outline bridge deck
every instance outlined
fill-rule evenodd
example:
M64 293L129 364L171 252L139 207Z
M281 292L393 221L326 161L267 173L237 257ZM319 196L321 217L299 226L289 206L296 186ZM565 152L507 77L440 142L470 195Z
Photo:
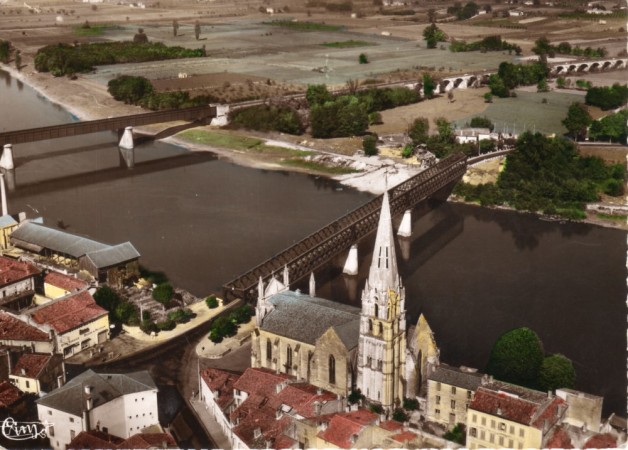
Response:
M285 266L289 268L291 282L297 282L376 229L383 196L382 194L344 216L312 234L233 280L223 286L223 296L228 300L240 298L253 302L257 295L257 284L260 277L265 281ZM389 190L392 216L399 214L448 187L461 178L466 170L466 156L457 153L441 161L437 164Z
M180 120L196 120L216 117L216 106L198 106L195 107L152 112L111 118L77 122L66 124L0 133L0 146L7 144L17 144L93 133L98 132L119 130L129 126L136 126Z

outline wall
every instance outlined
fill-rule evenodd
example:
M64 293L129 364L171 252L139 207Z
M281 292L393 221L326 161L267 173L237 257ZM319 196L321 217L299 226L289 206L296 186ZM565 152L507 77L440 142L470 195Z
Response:
M467 439L466 444L468 449L485 448L495 448L504 447L516 449L531 448L541 448L542 440L541 430L477 411L469 408L468 415L470 418L467 423Z
M313 345L302 343L298 341L281 336L269 333L263 330L259 330L259 336L253 335L253 347L257 352L257 357L254 362L254 367L262 367L296 376L301 380L305 380L311 383L308 379L308 355L316 350ZM287 372L285 365L288 345L292 348L292 367ZM267 357L267 342L270 338L272 345L272 357L269 361ZM310 366L310 374L313 370ZM297 367L295 371L294 366ZM297 346L299 347L297 352Z
M311 384L346 397L350 393L352 381L351 376L351 354L331 327L317 341L314 353L314 369L312 373L316 375L310 380ZM333 354L335 361L335 384L329 383L329 356Z
M34 277L30 277L23 280L18 281L14 283L3 286L0 289L0 297L4 298L16 295L28 291L34 291L35 287L34 281Z
M24 377L13 375L9 375L10 382L23 392L28 393L38 394L40 390L40 385L38 380L32 378Z
M440 383L433 380L428 380L427 413L426 415L429 420L440 423L452 428L458 423L467 424L467 405L470 404L474 394L473 391L443 383ZM453 421L450 420L450 414L454 413L455 417ZM452 409L452 401L456 403ZM436 410L440 410L440 414L436 414Z
M67 358L81 351L98 345L98 333L105 332L106 340L109 340L109 322L108 313L90 322L88 322L76 328L57 336L58 351L64 354L64 357ZM89 344L83 349L83 343ZM81 330L88 330L88 331L81 334ZM66 355L66 349L69 349Z
M75 416L67 413L44 406L37 405L38 417L40 422L44 423L46 421L53 427L49 429L49 435L50 445L53 450L64 450L71 440L73 435L78 435L83 429L83 422L82 417Z
M44 283L44 295L49 298L52 299L56 299L67 295L71 292L62 288L46 283Z
M224 434L229 440L233 448L235 448L233 440L233 435L230 422L228 418L216 403L214 398L214 394L203 379L202 381L201 386L201 397L207 410L214 418L221 428Z

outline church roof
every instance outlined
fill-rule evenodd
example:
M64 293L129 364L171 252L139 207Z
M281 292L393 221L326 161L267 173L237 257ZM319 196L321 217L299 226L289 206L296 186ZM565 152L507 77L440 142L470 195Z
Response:
M441 364L427 379L453 386L460 387L468 390L475 391L481 384L483 375L482 373L466 371L459 368L449 366L445 364Z
M269 301L274 307L264 319L261 328L262 330L290 338L304 343L315 344L316 340L332 327L349 350L358 344L360 309L355 307L292 291L286 291L275 295Z

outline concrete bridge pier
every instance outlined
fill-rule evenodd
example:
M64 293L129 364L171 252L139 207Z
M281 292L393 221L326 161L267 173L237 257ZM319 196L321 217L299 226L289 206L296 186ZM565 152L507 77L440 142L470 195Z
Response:
M131 127L126 127L119 142L119 147L122 148L129 149L133 149L134 147L133 132L133 128Z
M358 249L356 244L353 244L351 247L343 269L343 273L349 275L358 275Z
M14 170L14 163L12 149L12 144L5 144L3 148L2 155L0 158L0 168L8 170Z
M1 200L2 216L6 216L8 213L7 199L6 195L5 184L4 176L1 172L0 175L0 196Z
M399 226L397 234L402 237L410 237L412 234L411 210L405 210L402 220Z
M0 173L3 173L6 186L6 187L10 193L11 192L15 191L16 187L16 181L15 170L4 170Z

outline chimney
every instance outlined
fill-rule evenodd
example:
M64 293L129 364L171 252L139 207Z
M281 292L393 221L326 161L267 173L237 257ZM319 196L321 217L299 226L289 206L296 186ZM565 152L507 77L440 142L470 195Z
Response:
M552 390L548 390L547 393L547 398L551 399L552 397Z
M21 375L24 376L26 375L26 371L25 368L21 368Z
M316 295L316 284L313 271L311 274L309 282L309 294L312 298L313 297Z
M322 406L320 402L319 401L315 401L314 404L315 415L317 416L321 414L321 408Z

